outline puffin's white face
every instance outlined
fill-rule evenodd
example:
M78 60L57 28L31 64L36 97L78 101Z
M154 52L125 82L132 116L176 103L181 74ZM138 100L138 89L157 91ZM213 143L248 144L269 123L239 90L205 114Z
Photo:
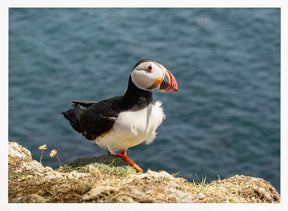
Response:
M131 77L132 81L137 88L148 91L152 91L157 88L161 91L176 91L178 90L178 86L175 78L164 66L157 62L152 60L146 60L146 59L138 62L134 68L131 74Z

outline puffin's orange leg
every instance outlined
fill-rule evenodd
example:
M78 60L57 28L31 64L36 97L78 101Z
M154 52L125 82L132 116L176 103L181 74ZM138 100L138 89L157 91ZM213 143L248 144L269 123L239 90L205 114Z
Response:
M129 158L127 156L127 152L125 151L121 151L121 154L115 154L115 156L122 158L122 159L130 164L137 172L142 172L143 174L143 170L133 161Z

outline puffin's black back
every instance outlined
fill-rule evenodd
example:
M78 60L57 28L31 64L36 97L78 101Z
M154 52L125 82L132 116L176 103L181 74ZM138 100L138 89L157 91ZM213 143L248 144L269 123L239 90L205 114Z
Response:
M74 103L75 104L74 108L62 113L64 116L70 123L73 128L84 136L89 140L95 139L99 136L109 131L112 127L118 116L121 112L128 111L135 111L140 110L146 107L153 102L152 92L142 90L136 87L133 83L130 76L127 90L124 96L120 96L101 101L97 103L90 104L86 104L84 109L79 106L83 101L77 101L80 102L78 105L76 100Z

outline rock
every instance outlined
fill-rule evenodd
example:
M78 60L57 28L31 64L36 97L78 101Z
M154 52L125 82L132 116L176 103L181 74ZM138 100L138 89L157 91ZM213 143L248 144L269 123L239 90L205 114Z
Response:
M240 175L242 176L236 175L235 176L225 179L221 181L215 181L211 183L209 188L213 190L216 188L222 191L214 192L214 197L218 197L224 199L221 202L229 202L229 200L227 201L227 198L220 196L224 194L230 193L230 200L235 200L235 202L243 202L239 199L244 199L248 202L253 203L261 201L263 202L267 202L271 203L280 202L280 196L274 187L267 181L263 179L248 176ZM234 193L233 196L231 193Z
M165 171L158 172L152 171L149 169L145 174L137 175L132 175L132 177L139 179L148 179L148 180L160 179L171 180L175 178L172 175Z
M83 201L103 202L111 202L112 198L117 194L119 190L116 188L109 186L97 186L99 187L92 188L89 192L85 194L82 198Z
M280 203L280 197L278 193L274 187L267 181L263 179L246 176L242 176L236 175L232 177L224 180L222 181L226 182L235 183L241 186L242 186L242 190L238 192L245 197L249 198L251 201L255 201L258 199L262 200L266 202L270 202L270 203L279 201Z
M173 203L179 203L192 202L194 199L193 195L190 193L189 193L179 190L172 188L169 189L169 193L168 195L170 199L171 200L176 202Z
M30 194L24 197L20 197L11 199L11 202L14 203L45 203L49 201L49 200L42 197L36 194Z
M45 168L38 162L34 160L33 160L29 162L23 162L20 168L21 171L32 171L36 174L42 174L44 172Z
M16 158L16 157L20 158L24 160L29 160L31 161L32 159L31 152L27 149L18 144L19 143L13 142L8 142L8 157L11 158Z
M15 203L24 203L25 201L24 202L25 198L26 197L19 197L15 198L10 199L10 201L8 202Z

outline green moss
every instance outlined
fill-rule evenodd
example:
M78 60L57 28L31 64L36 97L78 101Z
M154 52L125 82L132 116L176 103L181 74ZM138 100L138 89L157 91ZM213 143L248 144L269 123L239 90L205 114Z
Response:
M119 166L129 166L129 164L120 158L112 155L101 155L103 156L93 157L89 157L79 158L73 161L65 163L65 165L67 165L74 168L77 167L86 166L84 165L95 163L104 164L106 165L118 167Z
M63 172L70 172L74 170L75 170L82 173L88 173L89 171L89 165L96 168L97 170L98 171L102 173L115 175L120 176L126 176L132 174L140 174L142 173L137 173L133 167L132 167L126 162L120 158L116 157L112 155L101 155L103 156L95 157L89 157L79 158L71 162L66 163L58 169L58 171ZM95 175L98 172L94 172Z

